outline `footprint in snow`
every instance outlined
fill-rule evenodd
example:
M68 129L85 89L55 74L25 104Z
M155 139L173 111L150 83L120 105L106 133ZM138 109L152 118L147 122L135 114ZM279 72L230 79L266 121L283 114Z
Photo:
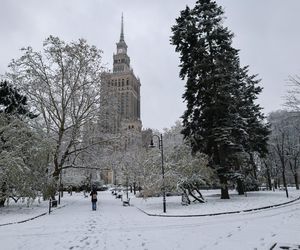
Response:
M79 246L77 245L75 246L71 246L69 249L71 250L75 248L79 248Z
M84 237L84 238L79 241L82 242L88 239L88 237Z

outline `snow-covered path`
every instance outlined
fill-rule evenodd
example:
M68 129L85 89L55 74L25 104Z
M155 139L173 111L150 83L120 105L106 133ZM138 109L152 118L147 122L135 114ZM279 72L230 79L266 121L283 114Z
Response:
M269 249L275 242L300 244L300 202L273 209L248 213L206 217L179 218L151 217L146 215L133 207L123 207L120 200L115 199L108 192L100 193L100 200L97 211L91 211L91 205L89 199L79 198L73 200L65 207L54 211L53 213L25 223L0 227L0 239L1 249L7 250L14 249L38 250L69 249L115 249L119 250L126 249L149 249L191 249Z

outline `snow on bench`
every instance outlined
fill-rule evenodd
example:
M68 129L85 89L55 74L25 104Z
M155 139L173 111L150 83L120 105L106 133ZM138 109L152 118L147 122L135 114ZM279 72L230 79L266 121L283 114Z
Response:
M130 198L126 199L124 199L122 200L123 204L123 206L130 206Z

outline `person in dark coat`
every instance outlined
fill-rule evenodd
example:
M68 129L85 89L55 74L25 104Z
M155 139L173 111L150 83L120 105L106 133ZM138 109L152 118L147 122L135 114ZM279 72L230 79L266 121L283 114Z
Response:
M96 210L97 198L97 192L95 188L93 188L90 194L91 198L92 206L92 210Z

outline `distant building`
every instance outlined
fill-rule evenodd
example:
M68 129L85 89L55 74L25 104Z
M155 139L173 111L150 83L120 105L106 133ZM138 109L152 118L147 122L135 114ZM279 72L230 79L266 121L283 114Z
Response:
M118 154L131 150L138 150L150 142L145 142L145 138L150 141L149 136L150 130L142 131L141 112L141 101L140 90L141 86L140 79L135 75L133 70L130 65L130 58L127 53L127 45L124 38L124 23L122 14L120 38L116 45L116 53L113 54L113 70L103 74L100 98L101 96L101 103L99 113L99 120L92 124L87 125L86 130L98 132L97 139L107 140L107 142L94 149L94 155L99 156L97 162L89 169L74 169L71 171L64 171L63 181L65 186L68 185L78 186L88 181L91 183L96 182L106 184L119 182L120 174L114 169L118 169L114 165L119 164L108 158L112 158L112 154ZM91 156L86 155L81 162L92 162ZM119 137L119 141L110 141L109 138ZM98 170L92 168L100 168Z
M106 129L111 132L119 132L125 129L134 130L141 133L142 125L140 114L141 114L140 102L141 104L140 95L140 90L141 84L139 78L135 76L133 70L130 66L130 58L127 54L127 45L124 39L124 29L123 16L122 16L120 40L116 44L116 54L113 54L113 68L112 73L108 73L104 74L102 90L102 106L106 113L107 119L104 119L106 123ZM111 108L105 109L105 105Z
M122 141L117 146L116 150L121 151L126 151L131 147L140 148L142 145L142 138L141 105L140 89L141 87L140 79L135 75L133 70L130 65L130 58L127 53L127 45L124 38L124 25L123 16L122 14L120 38L116 45L116 53L113 54L113 67L112 71L105 73L103 77L103 82L101 96L101 116L100 126L103 133L120 134L122 135ZM111 173L108 171L102 171L102 177L105 182L114 183L116 173Z

